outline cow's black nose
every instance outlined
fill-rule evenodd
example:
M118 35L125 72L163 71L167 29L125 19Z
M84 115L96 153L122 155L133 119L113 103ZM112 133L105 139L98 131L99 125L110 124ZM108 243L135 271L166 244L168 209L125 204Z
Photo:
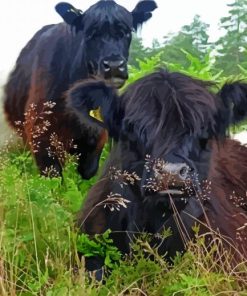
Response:
M189 175L190 169L187 164L183 163L166 163L162 169L161 168L161 173L160 171L156 172L158 179L159 177L163 178L163 174L167 174L175 177L180 180L185 180L187 179Z
M103 63L103 68L105 73L109 73L112 76L116 76L122 73L126 72L127 68L127 63L126 61L122 59L123 60L114 60L116 61L104 60Z
M167 167L164 168L165 172L170 173L168 174L174 175L178 177L182 180L186 180L189 174L189 168L186 164L182 163L176 163L174 164L167 164Z

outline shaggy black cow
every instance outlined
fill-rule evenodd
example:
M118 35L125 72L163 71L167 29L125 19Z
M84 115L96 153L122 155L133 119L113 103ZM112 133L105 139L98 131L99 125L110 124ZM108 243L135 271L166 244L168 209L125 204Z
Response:
M122 86L128 77L127 67L128 55L132 31L135 30L152 16L152 12L156 7L155 1L150 0L140 1L131 13L124 8L111 0L101 1L96 3L83 13L67 3L59 3L56 7L57 12L62 16L65 22L46 26L39 30L21 52L17 60L15 68L11 74L5 89L5 98L4 107L7 118L12 127L19 130L34 154L38 167L42 173L47 173L52 170L61 174L63 158L61 155L63 150L79 156L79 165L78 169L82 177L88 179L96 173L102 148L107 138L107 133L98 123L89 129L86 122L81 126L75 117L67 115L64 104L63 94L76 81L85 79L91 76L99 76L109 81L118 88Z
M188 240L193 237L192 227L197 220L206 225L216 232L218 228L221 234L229 238L242 254L246 255L246 240L237 238L237 234L243 235L247 217L246 209L247 205L246 191L247 177L247 148L232 140L224 138L230 121L236 121L247 112L247 98L246 85L239 83L225 85L218 96L209 91L210 84L189 77L179 73L171 73L161 70L139 80L129 87L122 96L118 97L114 91L102 81L90 81L77 85L68 92L68 108L83 119L91 108L101 107L105 126L116 142L100 180L93 186L78 217L78 226L82 232L92 235L111 229L114 243L123 253L130 253L130 241L140 232L155 234L151 245L159 246L159 254L167 254L168 258L173 257L177 251L183 251ZM91 258L86 260L86 265L89 270L100 269L103 263L101 258ZM171 228L173 235L166 239L159 236L165 228ZM211 187L205 180L212 181ZM125 207L125 199L129 200ZM201 231L209 231L203 227ZM239 198L238 206L235 202ZM116 207L119 211L112 211Z

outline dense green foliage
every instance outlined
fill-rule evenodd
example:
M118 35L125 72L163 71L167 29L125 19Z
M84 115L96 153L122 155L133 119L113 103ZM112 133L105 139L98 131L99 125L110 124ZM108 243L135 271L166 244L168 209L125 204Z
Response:
M247 2L244 0L235 0L233 3L228 5L230 9L228 16L221 18L220 24L222 28L225 32L225 35L216 42L216 46L218 53L216 61L216 68L223 68L225 73L230 74L239 74L242 68L247 70L247 49L246 45L247 37Z
M206 56L211 56L211 69L214 75L215 74L222 72L224 76L243 74L246 75L247 65L247 4L246 0L232 0L232 3L228 5L229 9L228 15L220 19L220 23L221 37L213 42L210 41L208 33L209 25L201 20L200 16L196 15L190 24L183 26L178 33L172 33L165 37L163 42L154 41L151 48L145 48L142 44L142 40L139 38L133 38L130 62L133 66L138 67L135 57L138 56L139 59L149 58L159 53L161 61L178 64L186 69L191 64L188 60L184 58L184 50L199 60L205 60Z
M169 266L163 258L159 256L156 250L149 246L149 235L143 235L133 246L133 256L120 261L120 255L109 238L109 232L93 241L84 235L77 235L73 225L74 216L86 194L87 190L95 181L97 177L90 181L82 181L76 172L74 159L70 159L65 167L63 178L48 178L40 177L29 153L17 147L13 152L8 147L8 151L3 151L0 157L0 211L1 215L0 266L0 295L87 295L198 295L246 295L245 284L247 266L243 264L241 268L243 274L242 277L228 268L227 257L222 254L221 260L216 260L217 246L207 253L204 248L204 237L198 239L197 243L191 244L187 253L182 257L178 254L173 267ZM84 270L84 260L80 261L77 255L77 250L84 252L86 256L97 255L105 257L105 264L113 270L104 284L90 280ZM173 235L167 231L163 236Z

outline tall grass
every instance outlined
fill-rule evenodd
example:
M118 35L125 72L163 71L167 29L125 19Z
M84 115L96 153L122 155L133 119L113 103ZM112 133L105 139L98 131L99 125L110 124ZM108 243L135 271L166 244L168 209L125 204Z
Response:
M51 179L40 177L29 153L20 149L1 154L0 177L0 207L1 219L0 252L1 256L0 265L0 295L143 295L246 295L247 275L247 265L243 264L236 272L229 267L228 260L228 254L223 253L217 243L209 250L205 248L204 237L198 237L197 242L191 242L188 246L188 250L182 258L178 253L173 268L158 254L157 250L150 247L150 236L143 234L133 246L134 254L132 258L127 258L111 265L113 271L104 284L90 281L84 270L84 260L80 261L77 255L77 246L78 238L73 226L73 218L88 190L95 180L89 182L81 181L76 171L73 159L68 162L65 168L63 182L60 177ZM222 257L221 260L216 260L216 254Z

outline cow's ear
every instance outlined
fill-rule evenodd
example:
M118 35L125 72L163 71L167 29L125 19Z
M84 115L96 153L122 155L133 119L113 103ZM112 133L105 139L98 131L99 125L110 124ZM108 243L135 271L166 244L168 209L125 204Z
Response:
M112 136L114 139L118 139L119 130L119 108L118 104L120 101L118 96L113 88L105 84L105 82L91 79L84 82L79 83L74 86L67 92L66 99L66 106L68 110L76 116L83 125L87 124L94 127L102 127L107 129L111 138ZM96 118L91 115L91 111L96 110L98 109L101 115L102 121Z
M140 0L132 12L133 20L133 27L136 31L140 25L141 27L141 25L152 17L152 11L154 11L157 7L157 5L155 1L149 0Z
M229 117L228 122L234 124L240 122L243 120L247 119L247 83L238 81L231 83L226 83L222 88L219 93L225 107L229 110L228 115Z
M57 12L63 19L66 23L76 28L77 31L82 29L82 22L83 14L81 10L77 9L70 4L66 2L59 2L55 7L55 9Z

